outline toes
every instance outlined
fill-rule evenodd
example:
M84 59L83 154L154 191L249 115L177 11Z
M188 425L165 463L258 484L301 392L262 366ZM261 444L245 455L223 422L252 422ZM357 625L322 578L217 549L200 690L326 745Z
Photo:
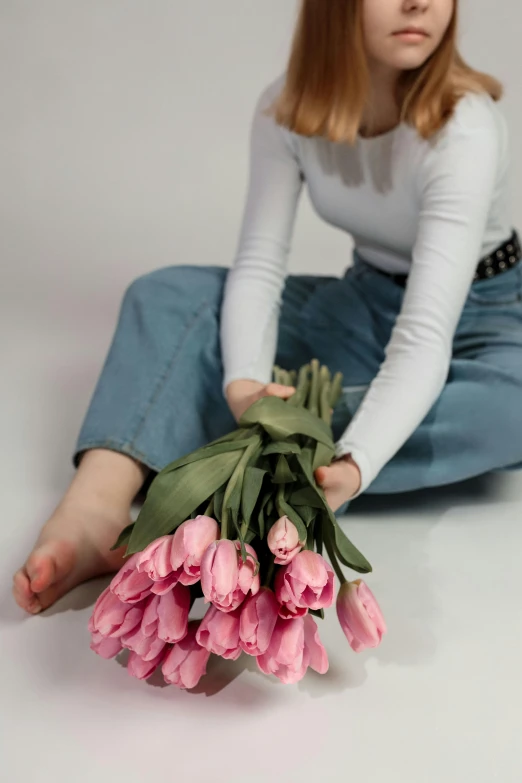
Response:
M53 584L47 589L42 592L38 595L38 601L42 609L45 610L56 602L60 598L71 589L71 585L68 580L62 579Z
M22 568L15 575L13 579L13 595L17 603L21 608L30 613L35 614L41 611L42 607L38 598L34 593L31 588L28 576Z
M39 593L49 587L56 580L56 571L54 558L42 548L34 552L29 558L25 568L30 581L30 587L33 593Z

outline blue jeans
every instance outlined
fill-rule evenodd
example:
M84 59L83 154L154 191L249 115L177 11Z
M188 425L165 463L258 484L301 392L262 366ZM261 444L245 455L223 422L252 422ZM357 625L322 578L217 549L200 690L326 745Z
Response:
M150 273L132 282L125 295L116 332L80 434L74 458L77 465L82 451L102 447L130 455L157 472L169 463L237 427L222 392L223 371L219 338L220 309L228 269L217 267L173 266ZM374 494L395 493L457 482L495 470L522 467L522 264L500 275L472 285L454 340L453 359L444 391L417 430L381 472L367 491ZM334 438L338 439L353 416L384 359L384 351L403 301L404 289L358 259L342 278L298 275L288 277L283 296L276 363L287 369L297 368L315 358L344 375L344 391L333 417Z

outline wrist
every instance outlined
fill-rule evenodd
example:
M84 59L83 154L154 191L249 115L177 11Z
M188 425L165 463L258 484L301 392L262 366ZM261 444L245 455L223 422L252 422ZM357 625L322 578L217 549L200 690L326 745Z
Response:
M228 384L225 390L225 396L227 400L235 400L257 392L265 385L257 381L249 379L237 379Z

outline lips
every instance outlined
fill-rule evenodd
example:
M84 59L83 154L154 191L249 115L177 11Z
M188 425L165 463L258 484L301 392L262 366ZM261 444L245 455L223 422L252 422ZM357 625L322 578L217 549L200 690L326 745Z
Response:
M426 37L429 37L429 35L424 29L415 27L409 27L395 32L394 35L398 36L403 35L418 35Z

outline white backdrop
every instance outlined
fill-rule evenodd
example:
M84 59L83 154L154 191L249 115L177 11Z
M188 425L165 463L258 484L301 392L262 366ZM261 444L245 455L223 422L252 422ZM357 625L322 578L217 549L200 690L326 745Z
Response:
M1 183L0 200L3 289L9 307L41 296L42 286L56 285L60 295L51 302L62 309L65 292L72 310L108 297L115 304L123 286L141 272L171 263L229 264L234 256L246 185L249 124L255 102L262 88L283 70L296 8L295 0L61 0L3 0L0 4ZM522 136L522 110L518 38L522 23L522 5L516 0L499 4L486 0L464 0L463 50L475 66L495 72L507 85L506 109L513 137L514 217L522 227L522 155L516 140ZM291 270L339 272L349 259L350 244L345 236L324 225L305 203L299 216Z

